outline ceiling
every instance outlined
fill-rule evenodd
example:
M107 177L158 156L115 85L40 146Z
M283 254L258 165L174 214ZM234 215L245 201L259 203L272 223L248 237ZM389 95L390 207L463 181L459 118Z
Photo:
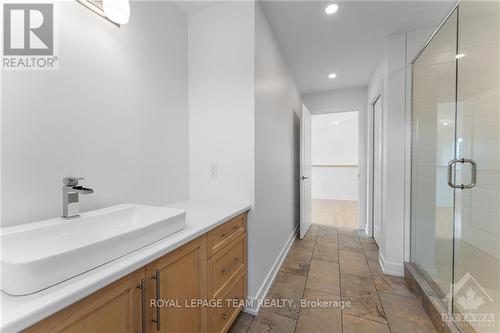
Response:
M454 1L335 1L339 6L338 12L330 16L325 14L324 8L332 2L318 1L261 1L260 3L302 93L306 93L362 86L366 85L383 53L387 35L437 27L453 6ZM336 79L328 79L328 73L337 73Z

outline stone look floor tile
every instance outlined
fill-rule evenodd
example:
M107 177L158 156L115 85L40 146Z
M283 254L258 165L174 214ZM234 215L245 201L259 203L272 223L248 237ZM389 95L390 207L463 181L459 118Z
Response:
M390 275L384 274L378 262L369 262L369 266L377 289L379 293L383 293L394 294L407 297L415 297L414 293L409 289L404 278Z
M268 299L278 300L283 299L291 300L293 304L287 304L283 307L278 307L270 308L271 311L296 319L298 317L300 308L300 301L302 297L306 282L306 277L300 275L287 273L288 272L279 271L266 297Z
M354 253L354 252L339 250L340 259L340 263L341 273L351 274L363 276L370 276L370 271L366 259L363 253Z
M261 309L257 315L252 322L248 331L250 333L289 333L294 332L296 324L296 320L279 314L271 311L267 309Z
M330 262L337 263L339 262L338 253L338 248L336 244L316 243L313 254L313 260L317 260L326 261Z
M310 262L314 248L314 243L312 243L310 248L308 244L308 246L304 246L304 244L298 243L296 240L292 245L287 255L287 259L289 257L294 257L295 259L303 261Z
M367 236L367 235L364 230L358 230L358 236L360 240L361 243L368 243L375 244L375 242L373 238Z
M342 332L341 312L340 308L331 306L315 306L311 305L301 308L301 309L295 332L315 333L332 332ZM330 301L332 302L339 301L339 297L331 294L320 292L314 290L306 289L304 293L304 299L308 301Z
M302 239L296 239L292 245L292 248L298 248L302 249L313 250L313 249L315 245L315 238L306 238Z
M343 314L343 333L390 333L389 326L386 324L364 319L346 314Z
M335 263L318 260L313 259L311 264L307 281L306 288L328 293L340 296L339 265Z
M342 300L347 302L348 300L351 304L351 306L344 309L344 313L383 323L387 323L386 314L377 294L369 294L350 296L343 296Z
M363 276L345 273L341 273L342 296L349 297L361 296L366 295L377 295L377 291L371 275Z
M303 240L295 240L266 298L271 299L293 299L295 307L275 308L263 308L250 324L249 315L241 314L231 329L230 333L244 333L246 325L250 325L248 332L256 333L265 332L291 333L296 332L317 332L374 333L420 333L435 332L431 322L413 294L407 289L403 278L384 275L378 263L378 249L374 241L361 231L357 230L357 221L350 216L346 221L340 222L353 207L353 203L348 203L348 207L342 202L335 202L333 206L323 201L323 221L330 225L319 225L313 224ZM300 303L302 298L313 300L319 299L351 301L352 305L341 310L309 307L301 308ZM335 212L326 210L330 206L336 208Z
M338 227L337 230L338 234L341 235L350 236L354 238L358 238L359 240L358 231L359 230L355 229L346 227Z
M341 273L341 286L342 300L351 302L351 307L344 310L344 313L346 313L383 323L387 322L382 305L378 297L377 291L371 275L363 276Z
M309 273L310 265L309 261L305 260L301 260L296 258L292 257L287 257L284 261L280 270L287 273L300 275L306 277L307 277L308 273Z
M337 245L337 235L336 230L334 231L323 231L322 233L322 227L318 233L318 235L316 240L316 244L317 243L329 245Z
M312 257L313 247L309 248L301 245L296 242L292 246L289 251L280 269L282 271L293 274L301 275L307 277L310 265L311 257Z
M375 243L361 242L362 247L365 255L368 262L374 262L378 263L379 261L379 253L378 248Z
M248 330L254 318L255 317L251 315L244 312L240 312L240 313L235 321L231 327L229 331L231 333L246 333Z
M436 331L429 318L416 299L402 296L387 294L380 294L383 306L386 311L387 319L392 332L401 332L424 333L436 332Z
M363 253L363 249L359 240L356 236L356 238L350 236L340 235L339 238L339 249L341 250L359 253Z

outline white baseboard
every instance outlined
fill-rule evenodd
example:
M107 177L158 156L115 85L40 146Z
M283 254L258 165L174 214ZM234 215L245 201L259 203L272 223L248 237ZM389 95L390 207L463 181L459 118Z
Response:
M379 253L379 263L381 267L384 274L392 275L397 276L404 276L404 267L403 263L399 263L391 262L386 261L382 254L383 253Z
M256 316L258 313L260 305L258 300L265 298L279 270L291 247L296 237L299 228L298 224L282 249L279 255L258 291L254 297L248 297L249 302L253 306L248 306L243 309L243 311L249 314Z

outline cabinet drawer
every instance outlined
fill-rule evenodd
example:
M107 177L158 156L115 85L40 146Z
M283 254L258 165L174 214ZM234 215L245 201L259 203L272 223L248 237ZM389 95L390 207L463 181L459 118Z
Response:
M208 297L215 297L223 293L222 290L226 288L232 278L239 274L246 266L246 232L230 243L208 261Z
M246 278L245 269L233 279L228 287L228 291L223 293L223 296L217 298L222 300L222 306L218 307L210 308L208 314L208 332L214 333L227 332L236 318L238 314L243 307L241 301L245 300L246 290ZM234 304L231 300L235 300Z
M232 219L209 232L207 234L208 257L211 257L218 252L233 240L245 232L246 218L246 212Z

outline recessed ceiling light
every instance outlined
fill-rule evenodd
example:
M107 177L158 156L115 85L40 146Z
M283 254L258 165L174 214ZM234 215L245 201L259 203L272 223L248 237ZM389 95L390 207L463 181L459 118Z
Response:
M332 4L328 5L325 9L325 13L328 15L331 15L335 13L335 11L336 13L339 7L337 4Z
M463 54L458 54L456 55L456 59L459 59L465 57L465 54L461 53Z
M328 77L329 79L333 79L336 78L337 74L333 73L329 74Z
M448 126L449 123L445 121L443 123L444 126Z

